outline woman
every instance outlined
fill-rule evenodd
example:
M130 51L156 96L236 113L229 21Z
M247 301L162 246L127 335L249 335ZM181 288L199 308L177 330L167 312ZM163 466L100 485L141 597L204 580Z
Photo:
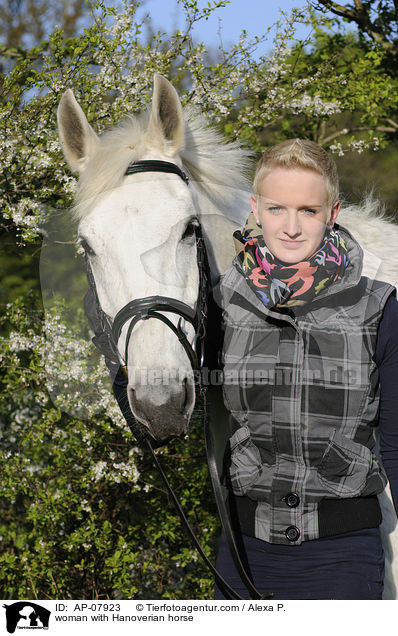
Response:
M237 256L220 285L225 325L224 352L224 399L234 425L225 458L224 482L229 490L229 507L241 551L259 591L274 594L274 599L381 599L385 560L378 529L382 517L377 497L389 478L396 507L398 502L398 393L395 388L398 371L398 305L392 285L362 277L362 250L347 230L337 224L339 210L337 169L331 157L319 146L311 141L295 139L267 149L256 168L250 215L242 232L234 232ZM246 597L247 591L236 573L222 535L216 566L234 589ZM377 425L380 424L383 468L373 453ZM229 598L218 586L214 598Z

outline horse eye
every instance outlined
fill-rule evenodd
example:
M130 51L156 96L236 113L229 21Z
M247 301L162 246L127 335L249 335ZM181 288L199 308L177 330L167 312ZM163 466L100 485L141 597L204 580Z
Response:
M190 220L185 229L182 235L181 240L184 240L190 238L195 235L196 231L199 226L199 223L197 219L194 219Z
M95 256L95 253L93 249L91 248L86 239L82 238L79 238L78 241L79 245L84 251L86 255L91 256Z

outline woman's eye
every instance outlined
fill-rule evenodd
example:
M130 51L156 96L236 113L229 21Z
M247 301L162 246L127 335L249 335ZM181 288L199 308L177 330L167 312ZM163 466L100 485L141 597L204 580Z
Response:
M270 211L272 213L277 213L281 211L282 209L281 207L277 206L271 206L273 207L268 207L268 211Z
M181 240L184 240L192 238L196 233L197 228L199 227L199 223L196 219L192 219L187 225L181 237Z
M311 208L308 208L304 209L304 211L306 214L313 215L317 213L317 210Z

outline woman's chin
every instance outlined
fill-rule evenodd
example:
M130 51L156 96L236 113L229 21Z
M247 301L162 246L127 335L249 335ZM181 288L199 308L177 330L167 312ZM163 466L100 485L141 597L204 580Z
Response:
M280 261L284 263L289 265L297 263L306 260L310 254L308 248L303 245L298 246L292 246L287 247L283 246L276 249L272 252L275 257Z

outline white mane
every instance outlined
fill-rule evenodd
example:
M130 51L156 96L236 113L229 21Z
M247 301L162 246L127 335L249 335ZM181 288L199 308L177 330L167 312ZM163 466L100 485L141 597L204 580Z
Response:
M193 183L199 194L210 202L214 208L221 210L226 217L240 224L244 222L249 212L249 198L251 190L251 181L248 176L251 166L253 153L241 147L239 142L227 142L213 127L209 127L207 120L192 109L185 109L184 113L186 122L185 145L181 153L181 158L184 165L193 178ZM246 207L242 209L240 200L242 196L247 198ZM237 193L239 194L237 203Z
M224 138L214 128L210 127L205 117L192 108L184 108L185 131L183 147L176 161L182 164L190 176L193 189L200 198L201 208L206 212L209 206L213 214L216 209L229 219L238 223L243 222L246 211L241 209L241 205L237 205L237 191L244 193L250 192L251 186L247 174L249 172L252 153L240 147L239 142L225 142ZM80 178L76 195L74 213L76 221L80 221L89 213L93 206L104 193L121 185L127 166L133 161L142 159L154 145L153 138L149 139L147 134L150 109L136 117L129 115L121 123L107 131L99 138L96 150ZM155 150L153 158L157 158Z
M397 252L398 240L398 225L385 212L385 206L371 194L366 195L360 204L343 204L337 222L343 226L348 228L361 245L364 251L364 275L387 281L397 286L398 280Z

